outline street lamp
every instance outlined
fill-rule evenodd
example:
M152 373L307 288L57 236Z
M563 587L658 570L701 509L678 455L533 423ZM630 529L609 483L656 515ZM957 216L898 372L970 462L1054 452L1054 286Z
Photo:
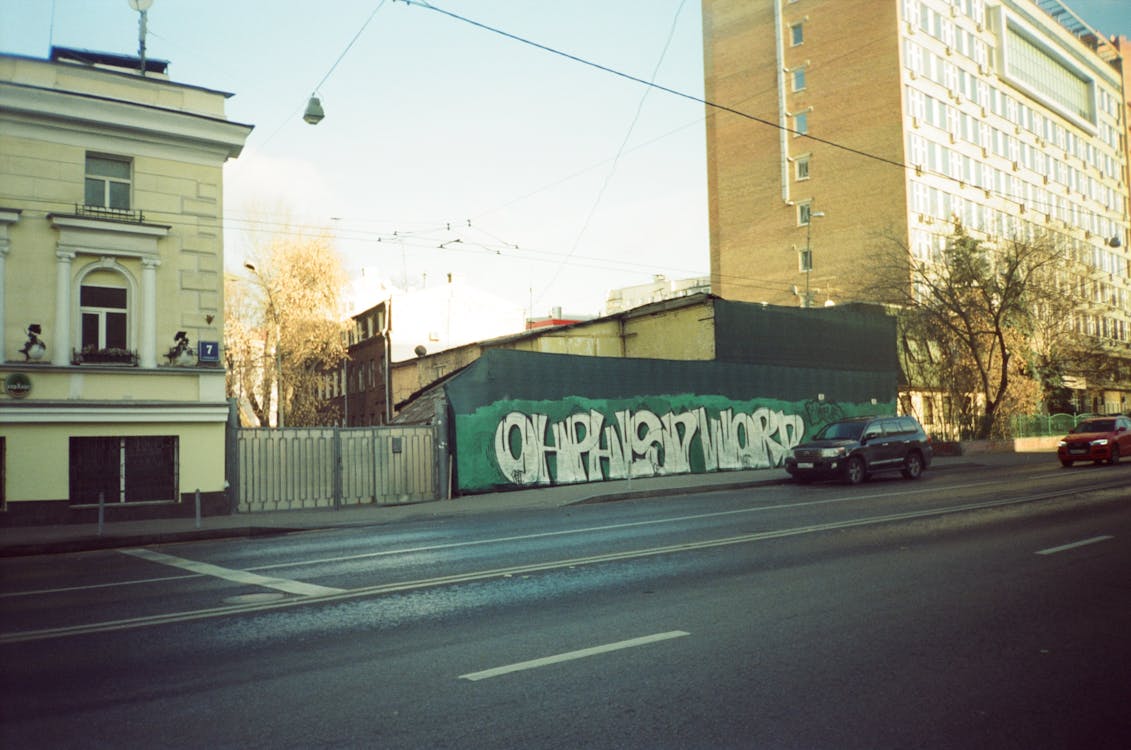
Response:
M809 210L806 225L806 243L805 248L802 252L799 261L800 270L805 274L806 286L802 306L806 308L811 308L812 302L810 288L810 279L813 266L812 260L811 239L811 233L812 219L825 216L825 212Z
M268 304L276 335L274 345L276 404L276 427L282 429L284 426L283 386L281 380L280 337L281 332L277 310L270 287L264 280L254 265L249 262L245 262L244 267L251 271L255 276L268 299Z
M318 124L325 116L324 110L317 96L312 95L309 99L303 115L304 121L312 125Z

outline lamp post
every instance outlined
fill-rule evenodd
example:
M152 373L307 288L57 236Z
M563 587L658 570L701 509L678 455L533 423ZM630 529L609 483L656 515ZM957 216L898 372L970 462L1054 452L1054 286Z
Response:
M284 424L283 387L281 379L280 335L281 331L279 322L278 313L270 287L264 280L254 265L249 262L245 262L244 267L251 271L255 276L268 299L268 306L275 331L274 351L276 400L276 427L282 429Z
M805 294L802 305L805 308L810 308L812 305L810 286L810 279L813 266L812 260L811 239L811 228L813 219L826 216L824 212L810 210L808 214L808 219L806 223L806 244L805 249L802 254L800 266L802 271L805 275Z

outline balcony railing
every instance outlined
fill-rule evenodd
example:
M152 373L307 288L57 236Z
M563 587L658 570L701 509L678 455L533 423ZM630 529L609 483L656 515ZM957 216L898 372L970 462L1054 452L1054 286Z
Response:
M75 204L75 215L90 218L106 219L120 222L140 224L144 222L144 214L141 210L120 209L84 204Z

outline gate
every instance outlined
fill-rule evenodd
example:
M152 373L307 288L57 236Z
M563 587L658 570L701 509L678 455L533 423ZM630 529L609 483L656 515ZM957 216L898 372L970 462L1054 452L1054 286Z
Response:
M242 513L371 504L393 505L436 499L438 487L433 428L428 426L393 426L350 428L241 428L235 431L236 471L233 483L236 489L236 511Z

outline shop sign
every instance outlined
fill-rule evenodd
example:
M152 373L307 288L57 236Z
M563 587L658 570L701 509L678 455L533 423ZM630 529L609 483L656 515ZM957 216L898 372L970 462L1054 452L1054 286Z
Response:
M4 381L4 387L5 391L10 397L18 399L24 398L30 394L32 387L31 380L26 374L20 373L12 373L7 376Z

